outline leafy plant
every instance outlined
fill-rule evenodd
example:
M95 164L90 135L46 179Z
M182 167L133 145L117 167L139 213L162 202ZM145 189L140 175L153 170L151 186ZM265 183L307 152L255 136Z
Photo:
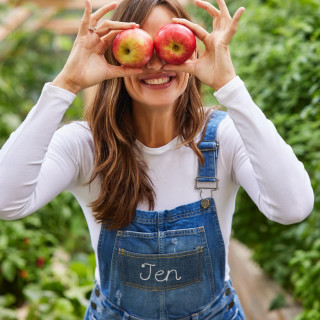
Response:
M29 217L28 221L17 221L14 223L0 223L0 230L1 237L0 244L0 259L1 263L0 282L0 294L10 293L15 294L17 301L11 301L18 304L23 298L21 294L22 289L27 283L38 280L38 271L46 266L49 262L57 242L55 237L44 230L39 229L40 221L38 217Z
M271 302L269 307L269 311L276 310L285 307L286 303L286 300L283 294L282 293L278 293L273 299Z
M53 260L60 245L64 245L70 256L66 264L71 264L72 259L77 259L77 255L92 252L87 226L79 205L70 193L64 192L49 204L29 217L16 221L0 221L0 314L7 319L15 319L16 313L11 309L21 306L28 299L31 309L37 310L36 300L31 299L30 292L33 285L44 292L42 296L47 302L39 302L39 306L47 303L47 309L65 310L69 314L79 314L84 311L82 304L73 297L65 295L65 291L72 291L73 286L78 288L84 284L78 284L77 271L71 271L74 282L70 280L68 284L61 284L58 279L54 284L49 275L53 267ZM10 133L18 127L38 99L44 84L53 80L57 73L61 70L73 43L72 37L58 36L44 30L28 31L21 28L12 33L0 43L0 148L7 139ZM65 115L64 121L81 118L82 114L83 102L82 96L78 95L72 106ZM1 8L1 16L6 14L11 9L10 5L4 4ZM32 9L34 14L40 14L36 9ZM89 271L93 273L92 268L87 266ZM51 281L51 287L47 284Z
M232 15L239 6L244 6L246 10L241 18L238 30L231 44L231 52L236 70L245 83L255 102L273 122L281 136L292 146L296 155L304 164L310 176L315 196L314 210L308 219L301 223L289 226L283 226L266 219L242 190L238 197L233 226L233 235L249 246L255 251L253 257L268 274L289 290L294 292L296 299L301 302L305 310L298 320L320 319L319 290L318 278L320 279L318 238L320 238L320 143L320 9L318 0L291 0L287 1L263 0L258 1L244 0L229 0L227 3ZM203 10L190 6L196 20L210 31L212 18ZM206 99L210 103L215 103L210 89L205 88Z
M44 273L38 284L37 282L29 285L24 288L24 293L29 303L29 310L27 320L39 320L46 319L59 320L68 319L72 320L82 318L88 305L88 298L94 285L94 278L95 258L94 254L89 255L80 255L71 260L67 252L64 256L68 258L62 261L62 269L55 264L49 273ZM60 249L63 253L65 249Z

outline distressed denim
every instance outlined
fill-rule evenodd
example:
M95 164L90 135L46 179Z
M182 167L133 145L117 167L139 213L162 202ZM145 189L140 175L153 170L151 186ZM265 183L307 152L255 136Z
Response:
M235 291L230 281L225 281L225 252L224 243L220 228L214 198L208 198L169 210L159 211L147 211L137 210L134 220L125 228L118 230L107 230L103 227L100 233L97 252L98 256L100 276L100 286L97 282L91 295L90 302L84 320L123 319L156 320L178 319L213 320L239 320L245 318ZM216 132L219 122L225 117L225 113L216 111L210 121L205 136L199 147L205 158L205 164L202 168L199 164L198 189L206 188L205 183L217 184L216 171L216 165L218 153L218 145L215 139Z

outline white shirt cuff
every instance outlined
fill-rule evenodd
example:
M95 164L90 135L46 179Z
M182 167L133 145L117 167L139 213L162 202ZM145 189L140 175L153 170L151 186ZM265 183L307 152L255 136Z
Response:
M244 84L242 80L241 80L239 76L237 76L234 78L218 90L219 91L214 92L214 96L216 97L219 102L222 101L235 90L241 86L245 85Z
M52 93L58 95L67 99L70 103L71 104L76 97L77 96L73 93L65 89L52 85L52 82L47 82L46 84L45 82L44 88L45 90L49 90L51 94Z

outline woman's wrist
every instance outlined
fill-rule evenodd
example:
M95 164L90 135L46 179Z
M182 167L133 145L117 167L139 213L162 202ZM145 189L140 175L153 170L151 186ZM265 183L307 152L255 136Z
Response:
M215 71L217 76L215 77L215 81L212 87L215 91L217 91L228 83L237 76L236 75L236 74L233 64L229 48L229 46L220 44L216 49L215 52L215 60L216 66Z
M231 81L237 76L236 73L233 73L229 75L230 76L224 77L225 78L221 81L218 82L220 83L217 83L212 87L216 92L227 84Z
M58 87L59 87L70 92L74 94L77 94L81 89L80 87L69 81L68 81L65 79L59 74L53 81L51 84L52 85Z

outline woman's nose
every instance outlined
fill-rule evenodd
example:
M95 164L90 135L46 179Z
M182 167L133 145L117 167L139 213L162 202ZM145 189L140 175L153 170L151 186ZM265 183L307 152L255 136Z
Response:
M160 58L157 53L155 49L153 53L153 54L147 65L147 67L148 69L159 70L165 65L165 61Z

